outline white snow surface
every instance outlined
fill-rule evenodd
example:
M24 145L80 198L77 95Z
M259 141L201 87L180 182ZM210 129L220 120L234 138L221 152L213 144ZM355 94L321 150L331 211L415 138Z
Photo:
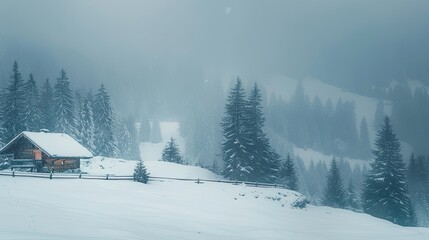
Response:
M0 220L0 239L16 240L21 239L31 240L36 239L51 240L84 239L148 239L155 240L172 239L183 240L193 239L216 240L257 240L316 239L320 240L345 239L353 240L370 239L409 239L416 240L429 238L429 229L400 227L389 222L349 211L324 207L308 206L303 209L292 208L292 203L302 197L299 193L282 189L246 187L242 185L237 185L218 183L207 183L197 184L193 182L173 181L152 181L148 184L126 181L71 179L47 179L0 176L0 203L2 216Z
M22 137L26 137L36 145L43 151L51 156L58 157L74 157L89 158L93 157L92 153L80 144L74 139L70 136L66 134L62 133L54 133L36 132L32 132L24 131L13 140L11 142L18 138ZM8 148L7 144L4 148Z
M316 151L312 149L305 149L294 146L293 150L295 155L300 157L303 161L306 167L308 168L312 160L315 164L316 163L320 161L325 162L328 167L335 155L327 155ZM356 159L348 157L344 157L343 159L350 163L350 164L352 168L357 166L361 167L366 166L367 168L370 167L370 161L366 160ZM337 162L341 158L337 157L336 157Z
M148 161L144 163L151 176L158 177L183 178L204 179L212 179L214 180L223 179L221 176L217 175L210 171L196 166L188 166L175 163L160 161ZM97 156L91 159L81 160L81 171L89 174L100 175L110 174L111 175L133 175L137 161L109 158Z
M170 139L170 138L174 138L180 149L181 154L183 155L185 151L185 141L180 135L180 128L178 122L160 122L160 125L162 141L161 143L157 143L143 142L140 145L140 153L142 161L156 161L161 160L162 151L167 143Z

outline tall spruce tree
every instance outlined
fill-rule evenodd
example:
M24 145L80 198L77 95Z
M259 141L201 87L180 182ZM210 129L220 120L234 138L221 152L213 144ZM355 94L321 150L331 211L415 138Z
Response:
M297 191L298 189L298 177L297 179L294 163L290 155L291 154L288 154L286 160L283 164L280 169L279 176L280 182L284 183L291 190Z
M93 96L91 92L89 92L87 96L83 101L82 107L80 113L80 123L78 127L80 133L81 143L92 152L95 152L95 147L94 143L95 139L95 132L94 119L92 106L93 104Z
M367 159L369 159L371 155L371 149L369 137L367 122L365 117L363 117L361 121L360 128L360 153L359 155L364 158Z
M49 79L46 79L45 83L44 83L42 88L40 100L41 118L41 128L47 129L51 131L55 131L54 103L54 99L52 86Z
M5 137L4 142L7 142L17 135L22 131L25 130L24 121L24 114L25 110L24 106L25 96L24 84L19 68L18 63L15 61L13 65L13 69L10 78L10 85L7 87L4 99L3 111L3 121L5 132Z
M55 131L61 133L65 133L70 135L74 137L76 136L76 128L75 130L76 125L74 111L74 98L73 93L70 88L70 82L68 79L66 72L62 69L55 85L54 90L55 88L54 95L54 113Z
M31 75L30 73L28 81L24 85L26 96L24 103L24 120L23 118L25 130L30 131L39 131L41 126L41 120L40 97L36 82L32 73Z
M126 120L126 124L125 125L130 135L130 154L129 152L130 159L139 160L140 160L140 154L139 145L138 136L135 118L133 116L129 116Z
M246 109L244 113L244 132L246 140L251 142L250 143L247 150L250 157L248 164L253 170L249 176L248 180L264 182L274 182L277 177L279 169L279 156L271 146L265 132L263 130L265 119L263 115L261 103L262 99L261 93L256 83L253 88L246 103Z
M152 124L150 132L150 142L153 143L158 143L162 142L163 139L162 139L160 123L157 117L156 116L152 122Z
M95 138L94 145L95 143L95 152L99 155L108 157L117 156L118 154L117 142L115 136L115 118L111 104L110 97L102 83L96 95L95 94L94 106L94 110Z
M140 122L139 135L139 141L142 142L149 142L150 140L151 133L151 129L150 122L146 115L144 115Z
M166 145L162 152L162 161L172 162L176 163L183 164L183 159L180 154L180 150L174 138L170 138L170 140Z
M413 153L410 158L406 173L409 189L410 198L414 207L416 214L417 225L422 226L429 227L429 185L428 178L429 180L428 171L428 167L424 163L424 156L419 156L416 160Z
M343 180L340 174L340 172L335 159L336 158L332 159L332 160L330 164L330 168L327 175L327 184L325 188L323 200L323 204L327 206L329 206L337 208L344 208L346 204L345 199L345 193Z
M410 226L415 224L413 208L409 197L405 172L405 165L402 159L402 155L400 151L401 147L399 140L397 139L390 121L390 118L386 116L384 119L384 123L381 128L377 133L377 137L375 143L375 148L373 151L375 158L371 165L372 169L364 184L363 199L363 211L371 215L388 220L399 225Z
M355 187L352 181L350 180L346 191L345 192L345 202L346 208L351 210L355 210L359 209L359 200L357 195L355 191Z
M241 79L237 78L235 85L230 92L227 101L225 108L225 115L222 120L221 126L223 127L223 136L224 140L222 143L222 155L225 167L222 172L224 176L233 180L250 180L254 170L249 163L250 159L249 149L251 144L246 131L246 118L245 120L247 101L246 103L245 92L242 86Z

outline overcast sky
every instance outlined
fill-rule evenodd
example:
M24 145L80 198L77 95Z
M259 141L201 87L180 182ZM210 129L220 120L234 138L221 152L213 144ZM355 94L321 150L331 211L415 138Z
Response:
M325 81L350 86L354 83L367 82L385 83L391 80L411 78L429 82L429 1L420 0L408 1L383 0L377 1L352 1L336 0L332 1L238 0L197 0L193 1L183 0L88 1L80 0L67 1L53 0L22 1L18 0L0 1L0 77L7 77L14 59L18 60L24 71L33 72L40 78L55 78L61 67L68 71L76 87L87 81L89 88L103 81L109 88L121 81L119 89L135 86L143 87L163 80L184 83L211 78L226 78L238 75L262 81L265 76L272 74L283 74L299 79L309 75Z

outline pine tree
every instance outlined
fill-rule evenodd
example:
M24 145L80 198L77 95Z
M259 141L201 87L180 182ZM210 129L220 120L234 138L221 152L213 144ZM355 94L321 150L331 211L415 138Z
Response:
M424 157L420 155L416 161L414 154L412 154L408 165L406 175L408 183L410 198L415 209L416 215L416 219L418 223L417 226L429 226L429 187L427 167L424 163Z
M261 94L259 89L255 83L248 100L246 103L246 109L244 113L244 130L245 138L251 143L247 150L250 157L249 165L253 170L249 175L249 180L263 182L275 182L279 169L279 156L271 146L267 137L263 130L265 119L262 112L262 108L261 104L262 100Z
M25 130L24 121L24 107L25 95L24 84L19 70L18 63L15 61L13 65L13 69L10 78L11 79L10 84L7 88L6 91L3 108L3 124L5 131L5 142L7 142L17 135L22 131Z
M385 115L384 110L384 101L380 99L379 99L377 103L376 110L375 114L374 119L373 125L375 126L378 131L380 127L383 123L383 120Z
M140 123L139 134L139 141L142 142L149 142L150 140L151 133L151 129L149 120L146 115L142 118L142 119Z
M75 125L76 126L74 111L73 93L70 88L70 83L67 76L65 71L62 69L55 85L54 100L55 131L61 133L65 133L75 137L76 133Z
M297 179L294 163L290 155L291 154L288 154L286 160L283 164L281 168L279 173L281 182L285 183L291 191L292 190L297 191L298 189L298 177Z
M140 154L138 136L137 131L136 122L133 116L129 116L126 120L126 127L130 135L130 154L129 152L130 159L139 160L140 160Z
M41 128L47 129L51 131L54 131L55 127L54 106L54 101L53 90L50 82L49 79L46 79L41 94L40 100L41 122Z
M122 119L119 123L117 140L118 138L118 146L120 154L120 157L127 159L140 160L140 155L137 137L136 124L133 117L130 116L126 119Z
M149 177L149 173L148 173L146 168L142 160L139 160L135 168L134 173L134 181L135 181L147 184Z
M156 117L153 122L152 120L152 125L150 133L150 142L153 143L158 143L162 142L162 140L161 129L159 120Z
M80 134L80 139L82 144L92 152L95 152L95 144L94 146L95 138L95 132L94 119L92 106L93 104L93 96L91 92L89 92L87 96L83 101L82 108L80 112L80 118L81 122L78 127Z
M174 138L170 138L170 140L166 145L162 152L162 161L172 162L176 163L181 164L183 163L183 159L180 154L180 150Z
M223 127L223 136L224 140L222 143L222 155L225 166L223 173L224 176L233 180L250 180L253 170L249 163L250 159L249 151L250 141L247 137L246 129L245 125L246 105L245 93L242 84L241 80L237 78L235 85L229 94L225 108L225 115L222 120L221 126Z
M338 169L337 164L334 158L331 162L329 171L327 177L327 184L325 188L323 202L324 205L333 207L338 208L344 208L346 203L345 200L345 193L343 180L340 174L339 167Z
M39 92L33 75L34 74L30 74L28 80L24 86L26 97L24 103L24 126L27 131L40 131L41 121L40 98Z
M95 150L96 154L103 156L109 157L116 156L118 152L117 144L115 136L115 117L111 106L110 97L105 88L102 83L95 97L94 104L94 108L93 115L94 113L95 136L95 142L94 140Z
M390 118L386 116L383 124L381 128L377 133L377 137L375 143L375 150L372 151L376 159L371 164L370 174L367 178L364 185L363 200L363 211L371 215L388 220L394 223L402 225L409 226L414 224L414 213L408 193L407 184L405 176L405 168L400 151L401 147L399 140L397 139L390 122Z
M345 202L346 208L350 209L351 210L355 210L359 209L359 200L357 194L356 194L354 185L352 181L350 180L346 191L345 194Z
M371 153L371 149L369 137L367 122L365 117L363 117L361 121L360 128L360 155L364 158L370 158Z

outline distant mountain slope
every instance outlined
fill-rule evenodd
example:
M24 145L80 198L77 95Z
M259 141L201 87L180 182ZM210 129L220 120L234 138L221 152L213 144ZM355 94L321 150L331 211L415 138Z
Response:
M377 103L377 99L359 95L323 82L317 79L308 77L302 80L304 88L311 101L317 96L325 103L330 98L334 104L340 99L354 102L356 107L356 123L358 128L362 117L365 117L368 124L371 142L375 137L375 132L374 119ZM273 93L287 101L289 101L293 95L298 81L294 79L283 76L277 76L271 78L266 85L266 89L268 96ZM389 101L385 101L385 110L388 115L391 111L391 104Z

